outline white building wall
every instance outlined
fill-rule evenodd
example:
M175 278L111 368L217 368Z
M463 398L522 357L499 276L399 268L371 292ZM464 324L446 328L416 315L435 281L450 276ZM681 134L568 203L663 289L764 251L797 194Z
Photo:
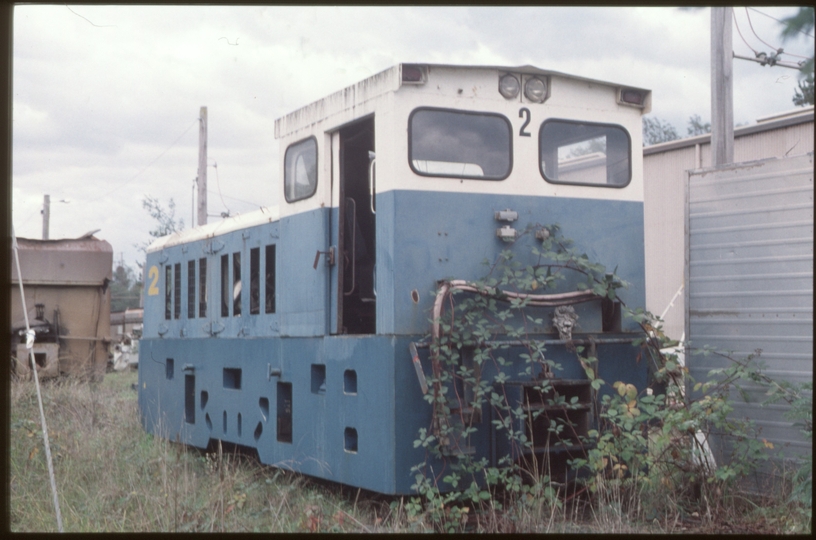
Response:
M684 283L684 181L687 170L711 167L710 134L651 146L644 148L644 181L646 308L655 315L661 315L673 300L673 306L666 312L664 330L672 339L680 339L685 332L683 295L674 296ZM735 129L734 158L736 163L776 157L790 157L814 152L814 108L810 107L775 117L761 120L754 124Z

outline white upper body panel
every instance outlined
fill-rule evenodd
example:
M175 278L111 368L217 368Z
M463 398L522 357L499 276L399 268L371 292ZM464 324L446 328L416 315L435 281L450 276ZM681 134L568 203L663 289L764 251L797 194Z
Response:
M460 66L417 64L423 71L422 82L402 82L405 63L393 67L278 119L275 126L276 137L281 140L281 157L290 145L314 136L318 147L316 192L310 197L290 203L283 197L284 165L280 163L278 177L282 217L338 204L338 193L332 191L332 133L354 121L375 115L376 191L382 193L391 190L417 190L433 192L457 192L643 201L642 135L641 116L649 111L651 96L647 90L544 70L534 67ZM412 170L409 160L409 117L418 108L433 108L503 115L511 126L512 169L506 179L494 180L421 175ZM627 131L630 141L631 181L624 187L603 186L588 176L585 185L547 182L539 170L539 131L544 121L550 119L618 125ZM499 77L507 73L515 74L522 81L535 76L548 83L548 98L542 103L529 101L522 92L514 99L507 99L498 92ZM644 98L640 106L623 103L620 96L623 90L639 91ZM429 164L415 162L415 168L421 170ZM469 164L464 172L475 170Z
M204 239L212 238L249 227L279 221L279 207L275 206L270 208L263 207L257 211L225 218L220 221L181 231L156 239L147 249L147 253L155 252L170 247Z

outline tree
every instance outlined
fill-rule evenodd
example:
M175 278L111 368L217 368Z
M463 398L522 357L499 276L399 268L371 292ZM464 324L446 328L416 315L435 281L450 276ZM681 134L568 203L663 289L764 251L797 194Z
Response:
M134 270L127 265L122 263L116 266L113 273L113 279L111 283L111 312L120 312L130 308L138 308L142 287L141 281L135 277Z
M679 139L680 137L675 128L669 122L661 120L657 118L653 118L643 117L643 145L646 146Z
M569 158L573 158L595 153L606 153L606 142L605 138L595 138L586 142L580 146L577 146L570 149Z
M159 238L180 231L184 229L184 222L182 218L176 220L175 215L175 203L172 197L169 201L166 208L162 205L158 199L149 195L145 195L142 201L142 206L157 222L156 226L147 233L153 238ZM141 252L145 253L150 242L144 242L140 244L134 244ZM137 263L140 269L143 267L142 263Z
M803 107L810 105L814 105L814 73L812 72L804 76L806 77L798 82L798 89L794 90L795 94L792 100L795 105Z
M699 115L695 115L690 117L688 123L687 132L688 136L695 136L705 134L711 132L711 124L708 122L703 123Z
M782 39L786 41L797 36L800 33L808 35L812 33L816 24L815 12L812 6L800 7L796 14L781 21L784 26L781 32ZM792 100L795 105L800 106L814 105L814 56L811 56L800 69L800 80L797 89Z
M149 231L151 237L158 238L180 231L184 229L184 223L182 218L179 218L177 222L175 218L175 203L172 197L169 201L167 210L162 206L158 199L147 194L142 201L143 208L147 210L151 217L157 220L158 224L153 230Z

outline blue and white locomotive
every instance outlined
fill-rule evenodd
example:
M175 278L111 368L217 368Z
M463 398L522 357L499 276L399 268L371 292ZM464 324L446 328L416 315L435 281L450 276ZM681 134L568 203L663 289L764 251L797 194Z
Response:
M276 120L275 135L281 142L282 196L279 206L229 218L158 239L147 250L143 338L140 342L139 406L146 431L201 448L217 440L255 448L263 463L386 494L411 494L411 467L427 459L424 449L413 447L419 429L431 425L432 406L423 399L424 376L432 376L428 347L418 347L416 372L413 352L426 338L446 287L484 277L484 259L492 260L530 223L558 223L575 244L631 284L618 294L631 308L645 305L641 115L649 111L650 91L535 68L400 64ZM646 368L629 342L637 326L600 301L581 301L573 306L581 321L573 338L596 342L600 378L647 386ZM565 390L586 399L583 370L550 327L548 353L562 362ZM486 410L470 450L494 463L503 451ZM516 376L507 381L506 393L522 395L530 382ZM574 148L593 148L593 153L575 157ZM508 353L509 369L520 360ZM527 235L518 242L536 242Z

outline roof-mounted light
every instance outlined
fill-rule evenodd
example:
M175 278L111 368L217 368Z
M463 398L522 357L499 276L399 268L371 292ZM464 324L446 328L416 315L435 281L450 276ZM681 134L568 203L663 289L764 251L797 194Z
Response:
M520 87L519 80L513 75L508 73L502 76L499 81L499 91L501 95L507 99L511 99L515 98L519 95Z
M618 101L619 103L633 106L641 108L645 107L646 96L646 92L639 90L624 88L619 88Z
M529 101L540 103L545 101L548 96L548 88L546 83L544 80L537 77L531 77L526 80L524 87L524 95Z
M401 71L402 72L401 77L402 83L415 84L424 84L426 80L425 70L422 66L409 64L403 64Z

